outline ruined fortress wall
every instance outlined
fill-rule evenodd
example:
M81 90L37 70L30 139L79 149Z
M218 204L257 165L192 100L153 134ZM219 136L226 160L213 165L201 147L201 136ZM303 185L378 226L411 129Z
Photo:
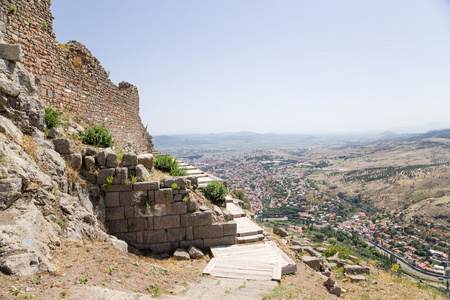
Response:
M41 89L41 97L46 104L65 109L72 114L81 116L83 120L90 124L104 123L113 135L119 147L139 151L147 151L153 148L151 137L142 123L139 114L139 97L137 88L127 82L121 82L118 87L108 78L108 74L95 57L81 44L77 42L70 42L66 44L61 44L56 41L53 31L53 17L50 10L51 0L16 0L12 2L8 0L0 3L0 20L7 25L5 38L8 42L21 44L24 57L23 62L26 66L36 77ZM9 7L13 2L18 10L14 13L10 13Z

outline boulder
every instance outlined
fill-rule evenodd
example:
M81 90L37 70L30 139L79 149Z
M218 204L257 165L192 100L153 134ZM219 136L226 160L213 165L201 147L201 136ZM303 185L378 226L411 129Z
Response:
M49 134L48 132L47 138L52 139L59 137L57 136L62 136L63 134L63 130L62 132L61 128L52 128L51 130L50 128Z
M24 253L21 254L10 256L7 259L3 260L0 266L0 271L7 275L29 276L33 275L39 271L39 258L37 254L33 253Z
M273 229L273 233L280 236L281 237L285 237L289 235L289 233L284 229L280 228L276 226Z
M321 267L321 262L318 257L306 256L306 255L302 257L303 264L304 263L314 270L319 272Z
M58 184L62 191L67 191L67 181L66 164L64 160L55 150L49 149L39 149L38 152L37 159L39 163L45 172L51 176L54 181Z
M21 196L22 192L22 179L18 178L9 178L5 179L0 179L0 210L4 210L7 208L17 200Z
M370 271L369 267L365 266L353 265L346 265L348 264L344 265L344 271L348 274L370 274Z
M72 154L71 153L71 142L69 139L61 138L56 138L52 140L55 146L55 151L62 155Z
M138 163L138 158L136 154L131 152L128 152L124 154L122 158L122 166L136 166Z
M174 253L173 257L177 260L188 260L190 259L190 255L185 249L181 248L177 248L175 252Z
M146 180L150 177L150 173L148 171L143 165L139 164L136 167L136 177L141 180L145 181Z
M219 216L223 216L222 210L216 205L213 205L213 211L215 215Z
M333 287L336 283L333 279L329 277L324 283L325 286L328 287Z
M341 296L342 292L342 290L340 286L336 283L335 285L331 287L327 287L329 292L330 293L335 295L339 297Z
M188 248L188 251L190 258L195 259L199 259L203 257L204 255L202 251L196 247L192 245Z
M140 164L144 166L144 167L148 169L152 169L153 167L153 155L149 153L144 153L146 154L141 154L137 156L138 160L138 164Z

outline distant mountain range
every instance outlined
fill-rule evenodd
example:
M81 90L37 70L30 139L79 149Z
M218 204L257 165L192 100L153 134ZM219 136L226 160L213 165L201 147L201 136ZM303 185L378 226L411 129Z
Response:
M245 131L241 132L233 132L202 134L168 135L154 136L153 140L156 149L166 153L177 154L197 153L216 151L230 151L256 149L261 149L293 146L308 147L324 145L338 145L343 146L347 144L357 145L360 144L385 143L390 143L410 141L416 141L428 138L441 138L450 139L450 129L428 131L424 133L407 134L406 132L401 134L391 131L376 134L372 133L333 135L316 135L294 134L272 134L274 133L263 134Z

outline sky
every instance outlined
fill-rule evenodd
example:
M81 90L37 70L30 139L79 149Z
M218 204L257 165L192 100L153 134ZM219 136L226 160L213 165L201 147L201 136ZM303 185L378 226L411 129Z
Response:
M78 41L84 44L106 69L111 71L110 79L115 83L126 81L137 86L140 96L140 114L151 135L248 131L262 133L304 133L311 134L370 131L450 121L450 1L446 0L319 0L183 0L142 0L126 1L110 0L84 1L52 0L53 29L59 42Z

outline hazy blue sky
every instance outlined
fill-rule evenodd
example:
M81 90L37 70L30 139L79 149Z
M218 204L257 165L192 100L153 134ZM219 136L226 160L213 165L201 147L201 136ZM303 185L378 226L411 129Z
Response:
M152 135L236 131L244 131L286 133L316 133L348 131L382 130L394 127L450 121L450 1L438 0L352 0L297 0L287 1L245 0L197 1L145 0L126 1L110 0L84 1L53 0L54 29L58 42L76 40L84 44L111 74L111 79L116 83L127 81L137 86L140 92L141 116Z

